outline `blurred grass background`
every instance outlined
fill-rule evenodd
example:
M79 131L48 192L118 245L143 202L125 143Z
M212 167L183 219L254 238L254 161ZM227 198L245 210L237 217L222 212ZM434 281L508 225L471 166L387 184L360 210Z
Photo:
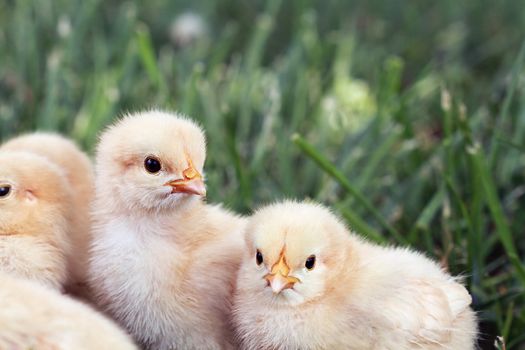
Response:
M486 0L394 1L314 1L304 0L276 1L105 1L98 0L4 1L0 1L0 140L34 129L57 130L76 139L87 150L92 152L98 131L123 112L152 107L175 110L191 115L206 127L209 143L207 170L210 202L222 202L245 214L256 205L284 197L313 198L335 207L356 231L378 242L410 245L441 261L452 273L464 275L481 321L480 347L493 350L496 336L504 337L496 346L501 349L525 349L525 106L524 71L525 12L521 1Z

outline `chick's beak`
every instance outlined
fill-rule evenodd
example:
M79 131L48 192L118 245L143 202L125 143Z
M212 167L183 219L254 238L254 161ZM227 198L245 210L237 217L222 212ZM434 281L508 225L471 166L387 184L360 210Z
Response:
M183 171L183 179L173 180L165 184L172 187L172 193L183 193L204 196L206 195L206 189L204 181L202 176L195 168L191 162L190 163L189 167Z
M273 265L271 272L264 277L267 281L269 286L271 287L274 294L278 294L283 290L293 288L294 284L301 281L297 278L289 275L290 269L286 262L286 259L283 253L277 263Z

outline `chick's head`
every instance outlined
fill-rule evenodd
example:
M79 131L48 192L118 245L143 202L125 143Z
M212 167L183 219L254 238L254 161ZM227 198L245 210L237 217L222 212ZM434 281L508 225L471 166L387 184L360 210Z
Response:
M181 116L155 111L150 111L126 116L108 129L102 134L97 152L96 168L97 172L97 191L109 197L121 207L131 211L155 211L169 209L186 202L205 196L206 192L203 175L206 142L202 129L194 122Z
M244 270L248 275L249 288L254 292L262 294L276 302L294 305L313 300L322 297L330 286L336 283L348 253L348 232L345 227L327 208L314 204L290 202L285 202L268 206L256 212L251 219L247 229L246 241L248 250L248 254L244 263Z
M64 228L69 220L68 209L71 203L71 189L66 177L58 167L44 158L34 154L22 152L0 152L0 236L23 235L49 239L58 244L63 244L68 237L55 237L65 232ZM50 237L41 237L47 233Z

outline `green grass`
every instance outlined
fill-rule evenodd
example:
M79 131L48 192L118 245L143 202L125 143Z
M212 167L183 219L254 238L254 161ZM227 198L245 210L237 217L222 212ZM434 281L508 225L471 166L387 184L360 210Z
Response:
M482 324L482 347L492 349L496 335L503 336L507 349L525 349L525 91L524 87L525 35L525 13L519 1L361 1L247 1L189 2L152 0L145 5L137 1L19 1L0 1L0 140L6 139L21 132L34 129L58 130L76 139L87 151L92 151L99 131L123 112L152 107L177 110L195 118L206 128L209 142L207 173L210 201L221 202L245 214L262 203L286 197L313 198L334 207L357 232L377 242L405 244L427 252L455 274L464 274ZM170 40L169 27L175 17L188 9L201 15L208 30L190 45L176 45Z

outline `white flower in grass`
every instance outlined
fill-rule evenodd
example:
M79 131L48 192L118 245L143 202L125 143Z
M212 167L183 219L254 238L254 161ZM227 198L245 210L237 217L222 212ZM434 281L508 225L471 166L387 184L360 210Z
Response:
M49 70L53 70L58 68L61 63L62 59L62 51L55 49L48 55L46 63L47 63L47 67Z
M206 35L207 29L206 24L201 16L192 12L186 12L176 17L172 23L170 29L170 38L174 44L181 46L186 46L191 43L202 37Z
M376 101L374 97L371 93L367 83L360 80L345 77L336 80L332 93L324 97L322 103L323 112L328 119L330 126L336 130L347 132L356 132L369 122L376 112Z
M57 25L57 32L59 36L59 37L64 38L68 37L70 35L71 31L71 22L69 17L64 15L59 18Z

